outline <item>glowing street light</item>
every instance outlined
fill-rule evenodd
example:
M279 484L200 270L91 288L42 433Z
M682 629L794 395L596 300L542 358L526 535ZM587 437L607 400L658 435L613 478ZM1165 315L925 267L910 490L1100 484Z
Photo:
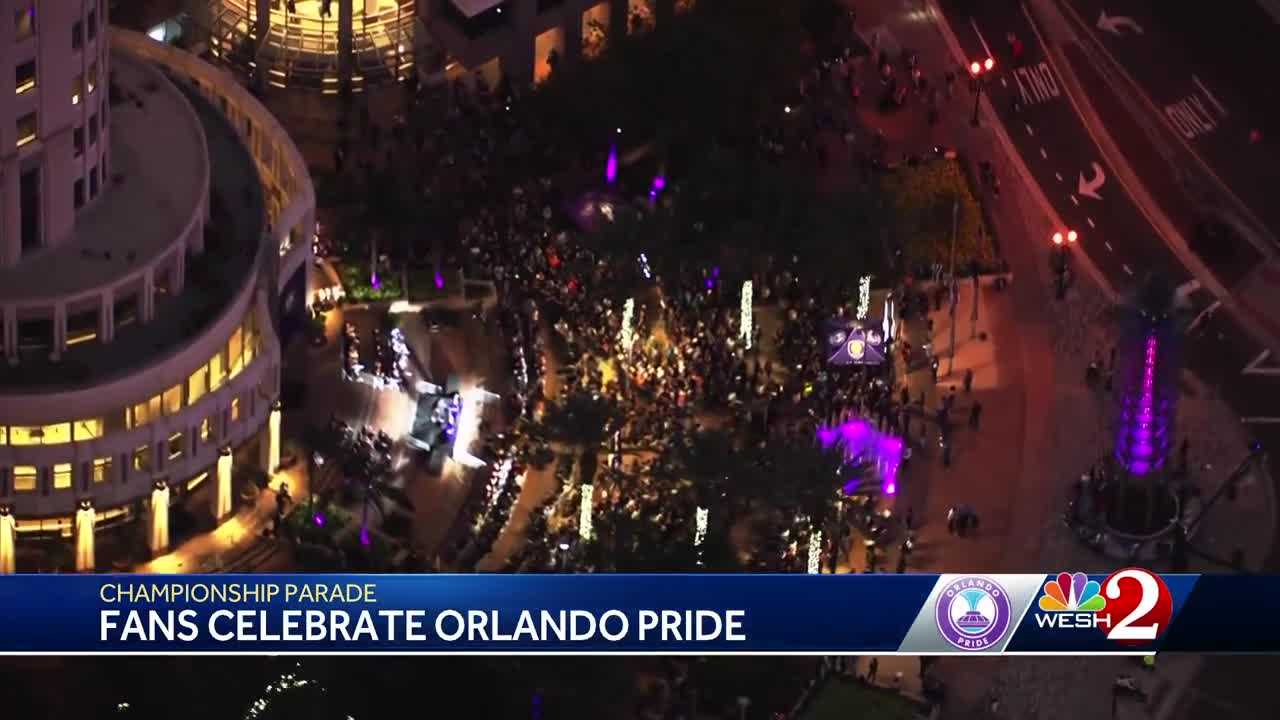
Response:
M1056 295L1058 299L1064 299L1066 291L1066 275L1068 263L1068 249L1078 241L1078 233L1072 229L1065 232L1060 231L1054 232L1051 239L1054 246L1053 264L1056 275Z
M995 61L989 57L982 61L973 61L969 66L969 70L975 85L975 100L973 113L971 124L976 128L979 124L979 106L984 84L985 76L991 72L995 66Z

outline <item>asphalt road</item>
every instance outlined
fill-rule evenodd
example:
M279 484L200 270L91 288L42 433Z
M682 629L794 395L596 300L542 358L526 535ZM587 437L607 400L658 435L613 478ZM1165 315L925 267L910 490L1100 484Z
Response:
M998 66L986 87L994 107L1022 157L1059 215L1081 234L1081 246L1112 285L1123 293L1146 271L1157 270L1182 283L1192 275L1171 252L1122 187L1110 179L1110 172L1038 43L1035 32L1019 3L942 0L940 4L967 55L974 58L994 57ZM1264 348L1225 313L1207 313L1198 319L1187 344L1186 364L1213 391L1218 392L1240 417L1273 422L1249 422L1245 427L1268 451L1272 479L1280 482L1280 362L1263 355ZM1275 661L1254 659L1225 660L1208 663L1180 709L1182 717L1233 720L1277 717L1276 696L1268 681L1275 671ZM1168 167L1157 162L1148 149L1135 150L1132 164L1152 193L1169 193ZM1126 127L1115 99L1099 95L1099 116L1109 125L1116 123L1116 142L1125 143L1135 129ZM1193 310L1198 314L1211 308L1214 299L1201 289L1192 294ZM1192 220L1183 203L1175 201L1171 219L1180 226ZM1012 31L1024 46L1020 64L1015 62L1006 36ZM1280 572L1280 547L1273 542L1268 561L1269 571ZM1077 49L1066 52L1074 68L1081 59ZM1085 79L1087 90L1093 98L1097 79ZM1163 206L1173 198L1156 196ZM1099 168L1108 179L1099 184Z
M1274 77L1280 69L1280 54L1274 45L1280 37L1280 27L1252 0L1205 3L1140 0L1060 0L1067 11L1073 14L1132 78L1169 125L1192 148L1271 231L1272 236L1280 236L1280 203L1274 202L1275 167L1280 158L1280 94ZM1264 130L1262 141L1251 142L1250 131Z

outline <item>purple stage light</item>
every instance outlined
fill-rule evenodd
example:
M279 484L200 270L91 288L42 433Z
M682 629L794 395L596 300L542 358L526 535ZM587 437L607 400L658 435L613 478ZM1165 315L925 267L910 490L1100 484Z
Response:
M321 527L325 525L326 520L324 515L320 513L316 513L313 517L313 521L316 526Z
M831 448L838 444L843 448L847 457L851 459L859 459L870 464L879 476L881 491L886 496L895 496L898 490L897 476L903 457L904 443L901 438L881 432L866 419L852 418L836 427L820 427L817 431L817 438L822 448ZM851 484L842 489L847 494L855 494L860 489Z
M367 527L361 527L360 536L360 541L361 545L367 547L371 545L371 539L369 531Z
M380 281L378 276L376 272L372 272L370 282L372 288L376 290L381 288Z
M434 279L435 285L437 289L443 289L445 284L444 278L440 272L436 271L434 275Z
M607 159L606 166L606 183L611 186L615 181L617 177L618 167L618 161L616 145L611 145Z

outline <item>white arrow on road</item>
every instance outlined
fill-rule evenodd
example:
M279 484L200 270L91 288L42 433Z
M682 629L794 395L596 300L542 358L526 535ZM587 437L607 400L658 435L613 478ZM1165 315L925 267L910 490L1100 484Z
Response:
M1097 191L1106 182L1106 175L1099 163L1093 161L1092 166L1094 176L1091 180L1087 180L1083 172L1079 174L1078 185L1078 194L1082 196L1098 200L1102 199Z
M1112 35L1122 36L1121 28L1127 27L1136 34L1142 35L1144 31L1140 25L1130 17L1124 16L1108 16L1104 9L1100 14L1097 24L1098 29L1114 34Z

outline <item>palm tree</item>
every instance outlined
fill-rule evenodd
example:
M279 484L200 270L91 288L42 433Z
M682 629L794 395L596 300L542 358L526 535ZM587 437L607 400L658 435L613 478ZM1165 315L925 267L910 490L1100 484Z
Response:
M818 444L797 444L787 443L766 446L762 458L763 468L774 476L774 498L780 508L809 520L811 538L835 518L837 502L846 487L862 488L872 473L871 465L865 461L849 458L843 446L839 444L825 448Z

